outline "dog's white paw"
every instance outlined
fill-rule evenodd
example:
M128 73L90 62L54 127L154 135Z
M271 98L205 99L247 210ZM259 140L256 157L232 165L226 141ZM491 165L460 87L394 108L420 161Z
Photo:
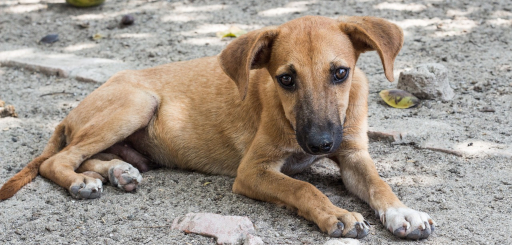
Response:
M427 238L434 231L435 227L435 223L431 217L428 214L408 208L390 208L383 212L379 212L380 219L384 226L397 237L411 239L415 240Z
M101 179L92 178L88 176L84 175L82 175L84 178L77 182L72 184L69 189L69 191L72 196L77 199L91 199L98 198L100 197L103 190L102 183Z
M142 177L138 169L134 168L131 164L121 161L119 161L120 163L110 168L108 172L109 182L114 186L116 186L126 191L133 191L138 185L142 181Z

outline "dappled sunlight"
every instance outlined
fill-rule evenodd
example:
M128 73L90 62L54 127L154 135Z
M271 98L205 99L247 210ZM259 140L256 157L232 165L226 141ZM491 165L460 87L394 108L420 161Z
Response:
M0 4L4 5L5 6L15 5L26 4L36 4L41 3L41 0L0 0ZM46 2L59 1L57 0L52 0L50 1L44 1ZM59 2L63 2L62 0Z
M463 16L468 15L478 10L478 8L474 7L469 7L468 9L464 11L465 10L455 9L451 9L447 11L446 15L451 17L456 16Z
M434 18L430 19L407 19L400 21L391 21L401 27L402 29L406 29L414 27L425 27L431 25L432 25L441 21L439 18Z
M77 20L83 21L92 20L98 20L103 19L107 17L111 17L104 14L82 14L84 15L73 16L70 18Z
M226 43L221 40L220 38L214 37L204 37L200 38L190 38L186 40L183 41L183 43L185 43L195 45L209 45L222 46L226 44Z
M94 48L98 46L98 44L94 43L79 43L77 44L71 45L62 49L67 52L72 52L81 51L81 50Z
M128 10L124 10L122 11L104 12L100 14L84 14L76 16L71 16L72 19L82 21L96 20L100 20L104 19L113 18L127 14L128 14L132 11Z
M300 1L298 2L292 2L287 4L283 7L274 8L259 12L258 15L269 17L273 16L277 16L289 14L296 12L303 12L308 10L307 5L315 2L317 1Z
M20 128L21 126L21 119L12 117L5 117L0 120L0 130L8 130L12 128Z
M411 3L407 4L401 3L396 3L382 2L382 3L375 5L374 6L375 9L388 10L408 11L417 12L425 10L427 6L420 4Z
M447 19L440 21L442 22L437 25L438 30L440 31L436 31L433 35L435 37L441 37L461 35L471 32L473 28L477 27L478 25L476 21L468 19L465 17L458 17L460 18L452 19Z
M154 38L154 35L149 33L123 33L119 34L116 34L111 37L115 38L124 39L129 39L133 38L138 39L143 39Z
M387 178L383 178L388 185L399 186L419 186L417 185L426 186L434 186L439 185L439 178L437 177L418 174L420 175L401 175Z
M460 151L468 155L473 156L481 156L494 155L501 156L512 157L512 146L508 145L492 143L493 142L477 141L467 141L462 143L456 144L454 147L455 150Z
M228 29L231 25L227 24L204 24L197 27L193 30L188 31L180 32L181 35L190 36L192 36L196 34L215 33L219 31L223 31Z
M492 16L497 18L502 17L512 17L512 13L511 11L507 11L497 10L499 11L495 11L492 15Z
M501 26L508 27L512 26L512 20L508 19L510 20L505 19L497 18L499 19L489 20L488 19L488 23L498 26Z
M204 15L198 16L194 14L173 14L171 15L167 15L161 18L161 21L164 22L185 22L194 21L203 20L207 19L207 16Z
M10 13L18 14L32 12L42 10L47 8L47 5L45 4L30 4L26 5L19 5L8 7L5 11L5 12Z
M392 21L396 24L402 28L407 36L407 29L411 28L420 27L424 27L423 29L427 30L436 31L431 35L435 37L440 37L460 35L466 34L470 32L478 26L477 22L473 20L469 19L465 17L458 17L454 19L441 19L437 18L427 19L407 19L399 21Z
M247 31L255 29L262 28L262 26L260 25L248 25L238 24L234 23L236 24L204 24L199 26L193 30L188 31L180 32L180 35L189 36L194 36L198 34L202 34L215 33L219 31L224 31L228 30L231 26L235 26Z
M20 49L16 50L6 51L0 52L0 60L5 59L9 59L27 56L28 55L34 52L34 49L32 48L26 48L24 49Z
M212 12L216 11L223 10L229 7L229 5L207 5L205 6L177 6L173 11L173 12L180 13L199 12Z

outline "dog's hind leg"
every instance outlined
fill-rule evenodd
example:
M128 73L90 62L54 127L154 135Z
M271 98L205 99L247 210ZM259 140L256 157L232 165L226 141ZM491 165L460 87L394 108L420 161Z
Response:
M123 190L127 191L131 191L137 188L138 184L142 182L142 177L138 169L131 165L131 164L124 161L114 154L103 153L99 153L82 163L76 171L77 173L81 173L93 177L101 179L108 179L111 185L118 187Z
M119 142L108 148L107 150L103 151L103 153L109 153L115 155L124 161L130 164L137 169L142 173L158 167L157 164L153 163L150 159L137 151L128 144L124 142ZM140 131L130 136L131 139L133 136L135 141L140 140L141 137L137 137Z
M147 127L154 116L159 103L158 98L154 95L131 86L129 82L120 87L112 83L106 84L92 93L61 122L66 126L67 146L58 153L41 164L40 171L41 175L55 182L59 185L69 190L70 194L76 198L99 198L102 191L102 184L100 180L75 171L84 161L96 154L125 139L138 130Z

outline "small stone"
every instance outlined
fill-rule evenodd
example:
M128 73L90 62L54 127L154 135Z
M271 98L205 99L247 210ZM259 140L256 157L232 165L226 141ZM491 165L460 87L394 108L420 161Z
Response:
M482 108L478 110L481 112L495 112L495 109L490 107L482 107Z
M443 101L447 101L452 100L454 96L454 92L449 83L448 78L448 74L449 72L445 66L437 63L430 63L426 64L422 64L417 66L412 70L400 73L399 79L397 87L398 88L409 92L421 99L439 99Z
M243 244L246 245L263 245L264 243L260 237L252 235L253 234L248 234Z
M18 117L18 114L17 114L13 105L6 105L5 107L1 107L0 105L0 118L9 117ZM12 140L15 142L17 141Z
M121 24L127 26L127 25L131 25L133 24L135 20L133 16L131 15L124 15L121 20Z
M55 42L59 41L59 35L57 34L50 34L42 38L39 42L44 43L50 44Z
M325 245L358 245L361 243L358 240L349 238L344 238L340 239L332 239L323 244Z
M247 239L247 236L255 232L253 224L247 217L235 216L223 216L218 214L206 213L189 213L184 216L176 218L173 222L171 229L181 230L187 233L194 233L217 238L217 244L240 244Z

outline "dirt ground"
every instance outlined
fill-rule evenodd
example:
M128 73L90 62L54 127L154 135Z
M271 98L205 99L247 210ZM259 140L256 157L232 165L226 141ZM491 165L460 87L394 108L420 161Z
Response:
M318 1L260 1L190 0L186 1L126 0L108 0L101 7L80 9L65 5L63 0L0 0L0 46L14 45L33 48L52 53L71 53L81 56L122 60L141 68L217 54L230 40L219 40L214 33L234 25L250 30L269 25L276 25L304 15L321 15L331 17L342 15L367 15L384 17L400 25L405 31L405 44L395 64L395 76L422 63L434 62L444 64L451 72L449 78L456 95L451 102L424 101L418 108L403 110L390 108L381 103L378 94L379 90L397 87L385 79L378 55L374 52L362 55L358 64L370 78L369 125L398 131L403 123L427 136L436 136L429 141L467 145L473 142L483 142L505 148L512 146L512 9L509 1L432 0L412 1L406 0L385 2L368 0ZM190 212L209 212L227 215L245 215L252 220L260 237L268 244L322 244L329 239L317 226L288 210L231 193L233 178L160 168L143 174L145 180L136 192L126 193L107 185L101 198L93 200L75 200L62 188L39 176L10 199L0 203L0 242L7 244L213 244L215 239L171 230L169 226L174 218ZM503 154L481 154L461 157L450 154L419 149L409 144L404 145L370 141L370 152L382 176L407 206L430 214L437 222L436 232L426 240L409 242L425 244L512 244L512 159ZM20 119L0 118L0 186L42 151L54 128L60 120L99 84L79 82L74 79L51 77L17 68L0 67L0 99L16 107ZM380 223L368 205L346 191L334 166L326 161L294 177L308 181L327 194L335 205L361 213L373 224L370 235L360 241L364 244L392 244L405 242L392 236ZM135 25L124 28L118 26L121 16L128 13L135 17ZM61 40L51 45L37 43L44 35L58 33ZM90 37L99 33L105 38L93 42ZM493 108L495 112L480 112L485 107ZM419 122L427 122L431 127L422 127Z

